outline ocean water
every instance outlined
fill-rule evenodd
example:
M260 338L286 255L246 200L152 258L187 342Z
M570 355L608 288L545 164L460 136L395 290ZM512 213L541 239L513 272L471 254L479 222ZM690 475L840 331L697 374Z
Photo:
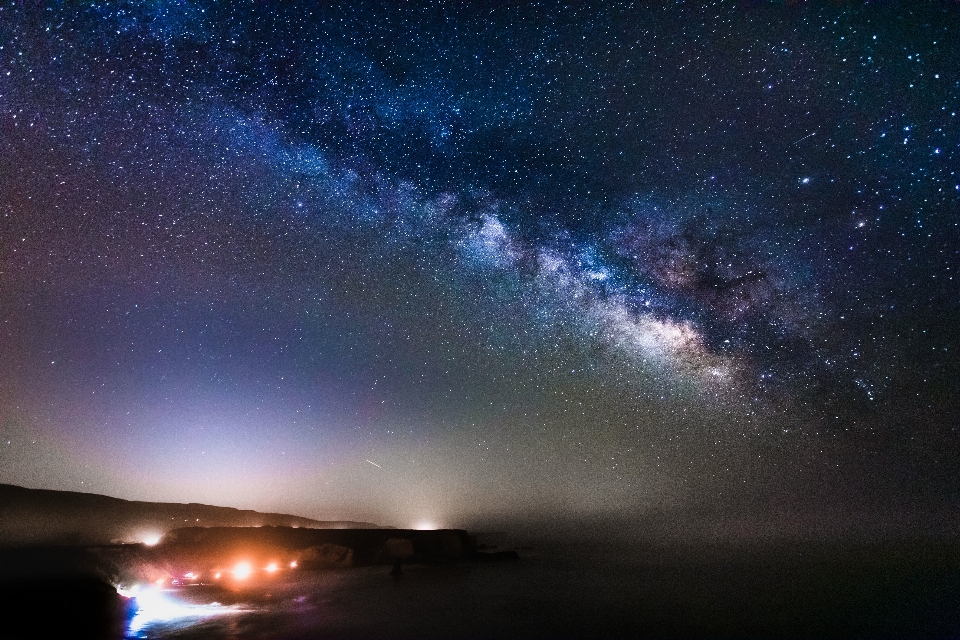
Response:
M569 547L541 550L516 562L476 563L405 567L401 577L390 576L389 567L379 566L330 571L294 572L248 583L235 590L197 586L163 593L181 606L180 615L136 621L127 637L176 639L279 638L570 638L699 637L917 637L958 637L960 633L960 563L954 549L832 549L796 547L758 550L644 550Z

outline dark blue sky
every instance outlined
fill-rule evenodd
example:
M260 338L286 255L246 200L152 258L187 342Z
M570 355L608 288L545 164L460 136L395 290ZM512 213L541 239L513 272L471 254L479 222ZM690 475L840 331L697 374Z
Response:
M409 6L158 2L77 8L2 6L0 31L0 481L153 500L192 501L406 525L424 520L458 526L528 515L634 514L707 506L720 516L802 512L832 523L841 515L950 510L958 498L960 187L960 15L956 6L738 6L490 7L444 4Z

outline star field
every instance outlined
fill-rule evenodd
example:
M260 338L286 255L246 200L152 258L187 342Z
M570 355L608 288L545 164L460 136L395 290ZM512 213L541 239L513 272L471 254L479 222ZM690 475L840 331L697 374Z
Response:
M524 515L642 514L655 509L704 508L723 517L769 512L883 514L948 509L957 501L960 285L960 65L957 7L732 6L488 7L439 3L409 6L159 2L99 4L81 8L2 6L0 21L0 481L152 500L192 501L407 525L423 518L456 527Z

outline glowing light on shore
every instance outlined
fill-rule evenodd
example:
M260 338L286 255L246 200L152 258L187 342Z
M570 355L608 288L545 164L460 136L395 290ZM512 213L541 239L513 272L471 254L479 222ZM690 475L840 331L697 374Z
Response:
M250 564L246 562L241 562L236 565L233 570L233 574L235 578L241 580L245 579L250 576L252 572L252 568Z
M141 539L142 543L148 546L153 546L159 543L161 539L161 534L150 533L145 535Z
M291 569L293 569L297 567L298 565L297 561L291 561L289 565Z
M237 607L226 607L216 603L201 605L184 603L152 587L136 585L129 589L118 587L117 591L122 596L134 599L136 606L136 612L129 624L128 631L129 636L139 637L139 632L151 623L171 621L182 618L199 617L204 617L244 611Z
M270 563L266 568L265 570L270 573L274 573L278 570L278 566L277 563Z
M435 530L439 528L435 523L428 521L421 521L416 524L414 528L417 530Z

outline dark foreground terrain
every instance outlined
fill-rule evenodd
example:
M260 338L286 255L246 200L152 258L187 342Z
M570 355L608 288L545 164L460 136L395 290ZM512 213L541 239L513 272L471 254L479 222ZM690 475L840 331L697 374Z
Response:
M28 638L91 639L124 637L129 621L135 613L135 604L117 593L113 577L115 569L90 550L77 547L0 548L0 639Z
M960 636L960 545L952 542L911 540L870 545L784 544L761 546L685 546L633 548L577 544L525 547L518 562L433 561L404 565L399 575L391 575L390 564L372 563L351 568L286 569L269 574L256 572L244 580L198 580L157 590L162 597L179 605L170 616L134 615L111 598L109 573L119 571L103 550L9 550L0 555L0 567L4 567L1 637L62 637L223 638L474 638L499 637L570 638L643 637L947 638ZM42 580L61 580L65 573L103 576L100 584L78 582L46 593L36 587ZM84 608L87 634L62 635L64 615L72 615ZM31 563L47 567L45 575L22 571ZM58 577L49 567L65 568Z

